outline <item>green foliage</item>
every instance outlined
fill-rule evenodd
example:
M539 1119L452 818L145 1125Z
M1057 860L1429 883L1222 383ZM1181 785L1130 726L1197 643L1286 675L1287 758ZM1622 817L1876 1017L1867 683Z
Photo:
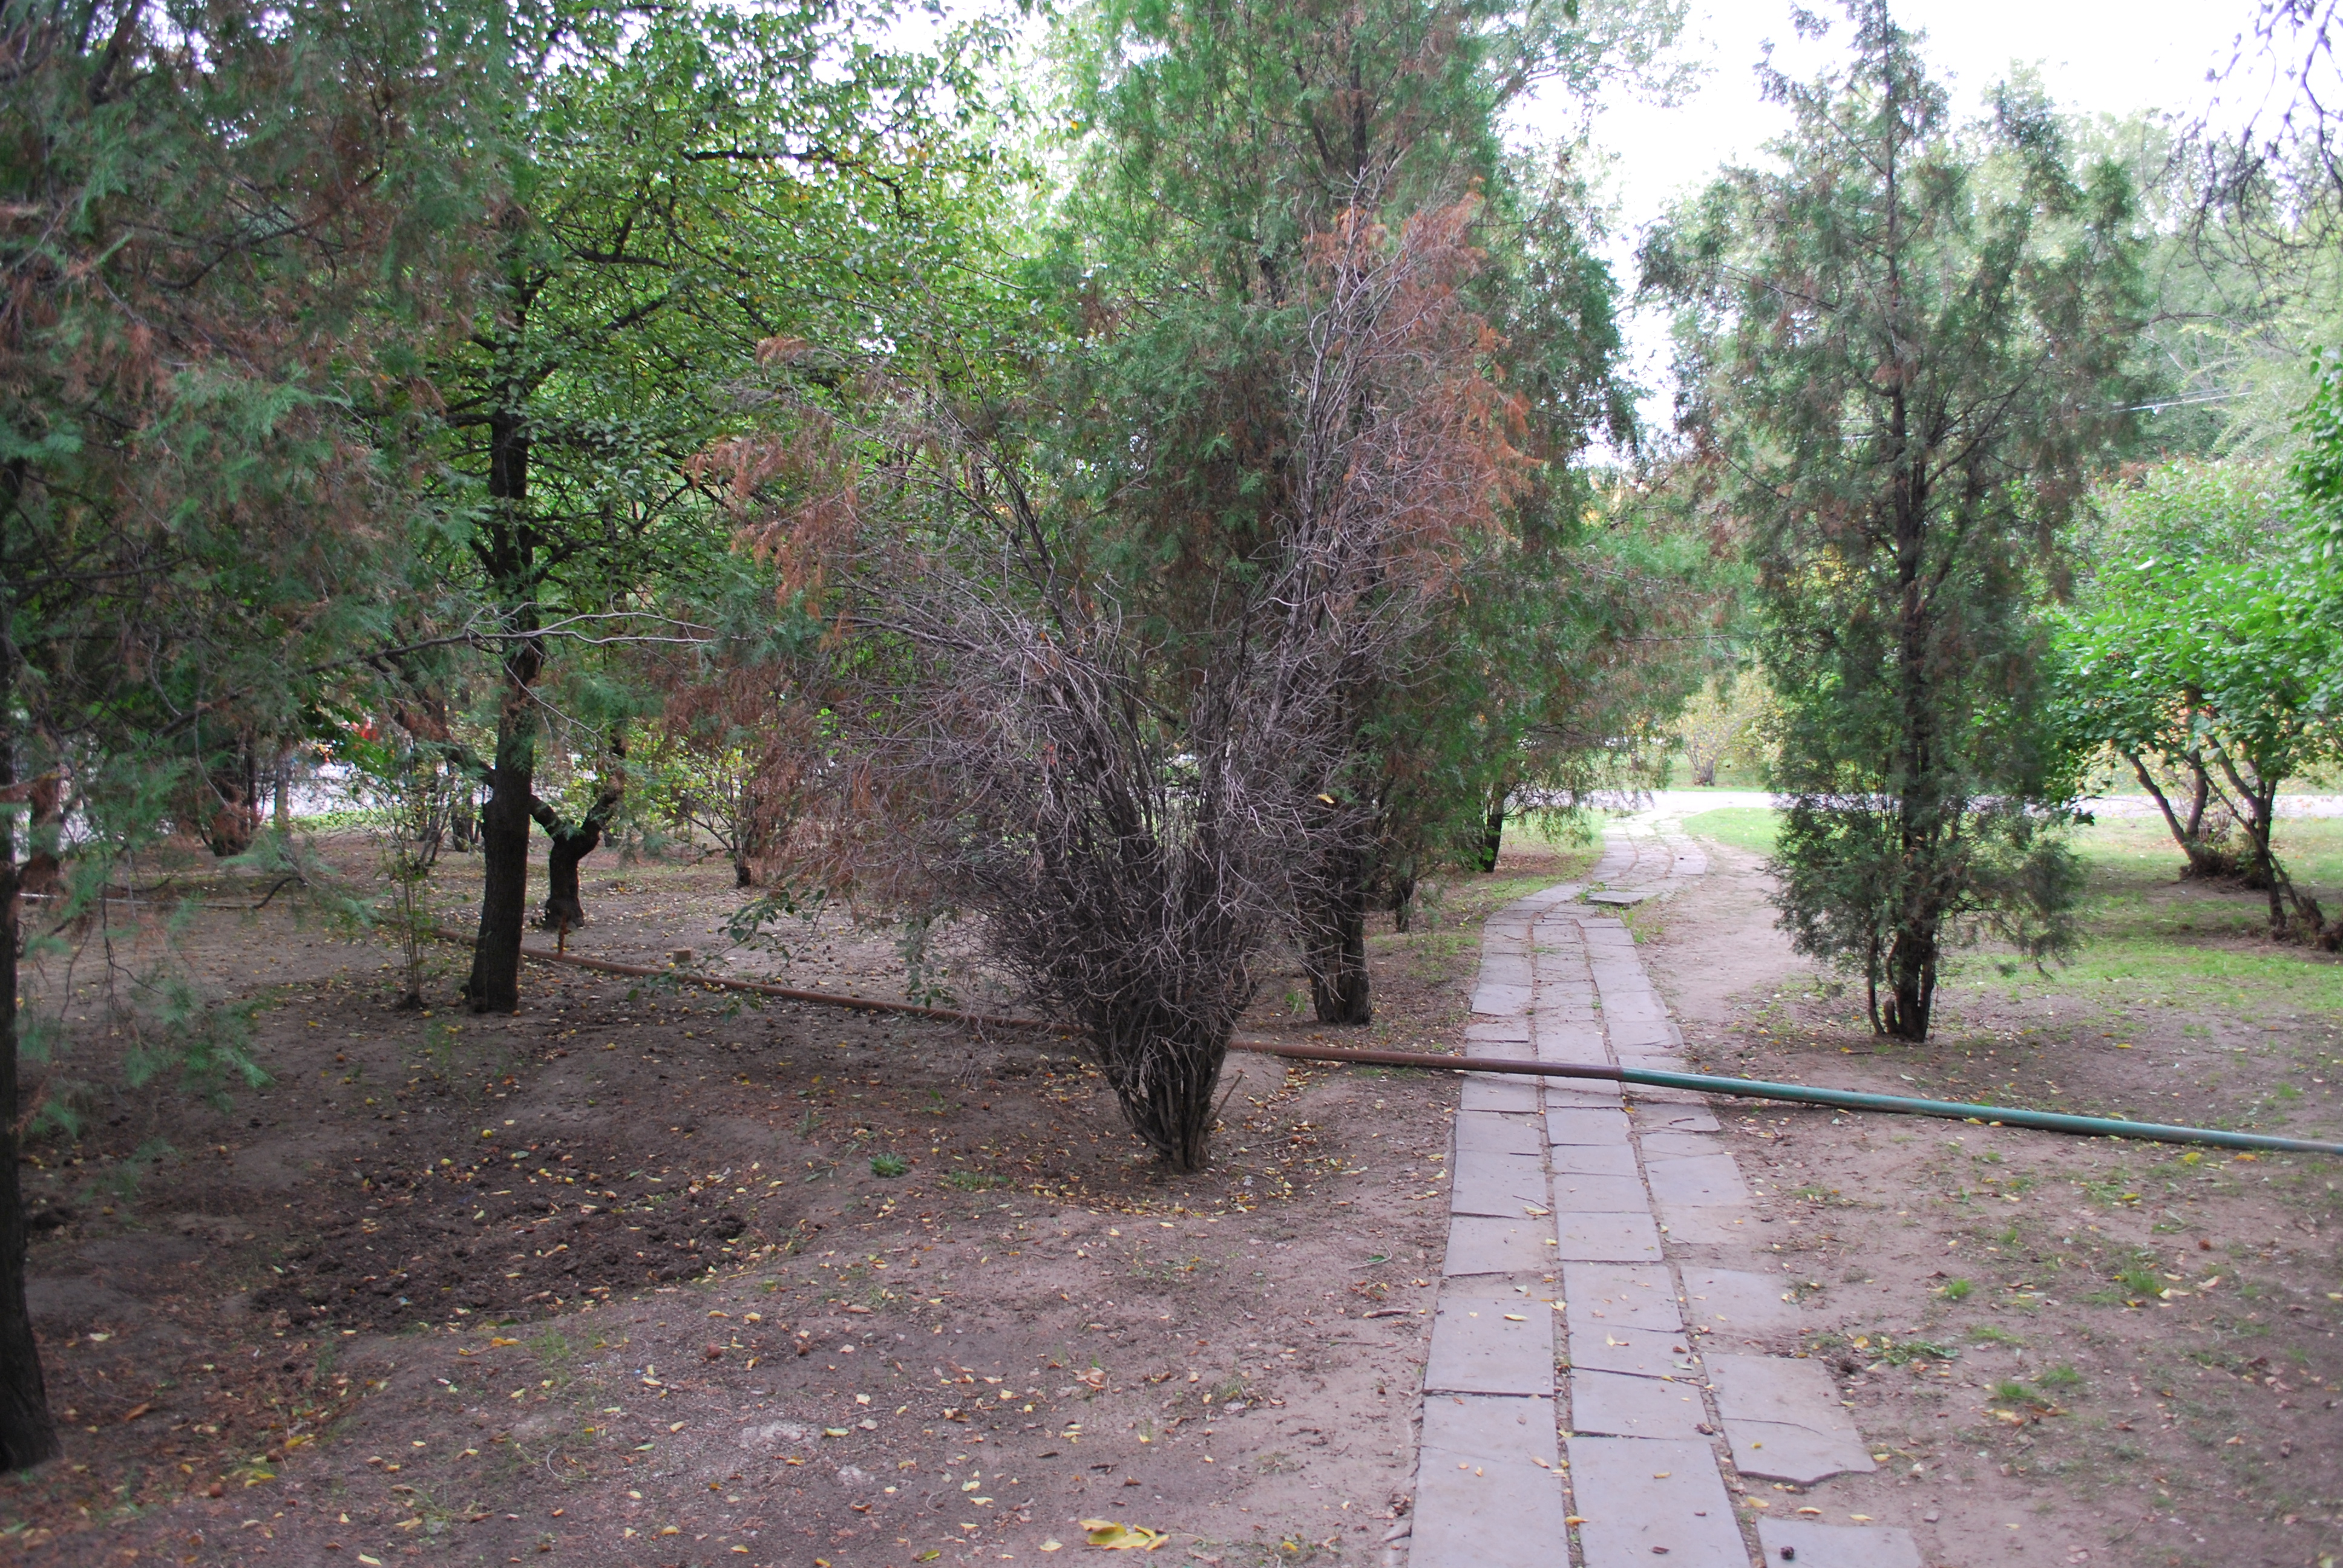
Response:
M1775 76L1768 91L1793 112L1797 130L1775 148L1782 171L1735 170L1664 226L1645 247L1646 281L1678 302L1680 348L1692 380L1686 425L1722 501L1744 519L1756 579L1763 662L1780 696L1772 786L1788 797L1778 849L1783 920L1799 950L1864 972L1881 1031L1925 1039L1943 950L1988 930L2036 959L2070 946L2076 873L2056 830L2074 763L2045 722L2042 601L2051 584L2051 538L2073 510L2089 467L2124 433L2125 367L2141 309L2137 228L2128 180L2113 164L2077 167L2046 103L2016 87L1996 93L1993 122L1975 134L1956 133L1913 46L1876 0L1854 0L1854 64L1808 86Z
M2268 890L2271 933L2325 940L2325 922L2314 899L2298 890L2272 846L2277 793L2286 780L2334 752L2331 719L2343 659L2331 617L2318 613L2315 529L2305 550L2292 498L2268 466L2234 462L2166 464L2106 493L2107 519L2085 552L2093 568L2058 628L2058 716L2077 745L2112 748L2156 799L2170 829L2199 874L2231 869L2222 839L2232 823L2247 839L2242 869L2250 885Z
M910 1168L909 1163L902 1156L891 1153L881 1153L871 1158L870 1167L874 1175L882 1178L896 1178L906 1174Z

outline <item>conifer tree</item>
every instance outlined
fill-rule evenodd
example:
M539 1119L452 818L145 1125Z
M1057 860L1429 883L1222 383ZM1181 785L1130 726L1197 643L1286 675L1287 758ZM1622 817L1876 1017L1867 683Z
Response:
M1659 232L1646 247L1646 279L1677 301L1689 385L1684 422L1747 534L1763 619L1762 657L1781 697L1773 786L1789 798L1777 862L1783 921L1799 949L1863 973L1877 1030L1909 1040L1926 1039L1946 947L1984 925L2036 956L2068 943L2076 873L2055 832L2067 760L2045 714L2043 596L2056 580L2055 543L2093 468L2126 431L2121 373L2140 317L2139 243L2129 180L2112 165L2077 169L2047 104L2013 88L1995 95L1989 124L1956 132L1945 97L1882 0L1850 0L1854 56L1845 70L1806 85L1774 75L1768 91L1795 116L1776 171L1734 170Z

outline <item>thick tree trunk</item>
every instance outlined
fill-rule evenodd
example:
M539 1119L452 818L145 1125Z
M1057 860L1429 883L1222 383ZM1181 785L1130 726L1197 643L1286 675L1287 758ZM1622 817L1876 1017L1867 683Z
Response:
M25 1297L26 1228L19 1175L17 1013L21 883L14 812L0 811L0 1470L21 1471L56 1456L61 1448L47 1401L41 1361ZM25 793L15 790L15 668L12 648L0 645L0 799ZM5 636L5 621L0 621L0 638Z
M736 879L736 889L745 890L754 886L754 876L752 868L746 859L736 859L733 864Z
M1393 878L1390 906L1395 932L1406 935L1412 929L1413 913L1416 899L1417 879L1411 874Z

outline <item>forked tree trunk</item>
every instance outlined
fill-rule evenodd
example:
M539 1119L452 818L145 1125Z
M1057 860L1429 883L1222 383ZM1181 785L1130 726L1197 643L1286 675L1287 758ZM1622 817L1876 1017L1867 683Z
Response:
M1218 1109L1215 1097L1227 1049L1228 1028L1201 1039L1193 1025L1148 1009L1141 1016L1120 1016L1093 1024L1091 1033L1098 1060L1133 1132L1175 1171L1184 1173L1202 1171L1209 1161L1211 1135Z
M1914 1042L1926 1040L1930 1026L1939 954L1939 924L1931 913L1914 919L1896 931L1887 954L1886 966L1890 992L1880 1010L1880 1032Z
M0 1470L21 1471L56 1456L61 1448L47 1401L38 1344L31 1322L25 1295L26 1230L19 1173L17 1015L21 880L13 812L0 811ZM16 731L14 723L15 649L0 640L0 799L15 794ZM0 639L5 639L7 622L0 619Z
M2185 820L2138 755L2125 751L2126 760L2133 767L2141 785L2156 802L2175 839L2186 857L2184 878L2202 879L2235 877L2239 869L2235 856L2205 840L2203 826L2210 794L2210 781L2200 759L2189 758L2195 776L2194 792Z
M582 820L574 826L563 822L552 809L540 801L532 806L533 818L548 834L548 894L543 908L541 927L565 937L585 923L579 883L579 865L599 844L610 819L623 799L623 785L614 782L604 786Z

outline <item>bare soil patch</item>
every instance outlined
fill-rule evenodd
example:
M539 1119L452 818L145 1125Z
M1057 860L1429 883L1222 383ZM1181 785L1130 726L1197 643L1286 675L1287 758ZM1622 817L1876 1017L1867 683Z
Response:
M1928 1563L2322 1564L2343 1548L2343 1286L2337 1161L2287 1155L2248 1156L1962 1123L1719 1104L1774 1236L1760 1246L1805 1307L1803 1328L1745 1344L1828 1360L1882 1469L1811 1489L1758 1488L1775 1512L1812 1508L1834 1523L1862 1517L1914 1530ZM1985 958L1966 962L1945 998L1936 1039L1914 1048L1874 1039L1861 1020L1861 995L1796 961L1773 927L1757 858L1714 845L1711 877L1639 917L1645 960L1683 1018L1692 1053L1709 1071L2206 1125L2278 1124L2299 1136L2338 1136L2336 1016L2299 1005L2334 960L2259 942L2250 932L2259 895L2170 880L2163 871L2094 872L2107 937L2070 971L2004 976Z
M1334 1560L1378 1551L1412 1490L1415 1390L1445 1221L1440 1170L1456 1091L1442 1075L1303 1069L1238 1056L1211 1171L1172 1178L1122 1129L1098 1078L1060 1042L788 1003L756 1009L702 989L528 967L523 1013L483 1020L450 1010L460 953L439 967L427 1014L397 1013L391 965L274 911L199 924L186 949L200 979L256 1002L256 1048L273 1082L220 1105L123 1083L100 1030L71 1059L85 1131L35 1151L33 1298L68 1457L0 1485L0 1542L32 1561L512 1562L888 1564L1029 1558L1097 1517L1151 1527L1227 1563ZM1538 846L1443 890L1411 934L1374 933L1378 1022L1340 1039L1438 1049L1457 1040L1483 910L1584 860ZM590 924L572 949L634 961L691 946L701 962L738 898L721 869L588 863ZM832 915L789 955L789 982L901 996L906 978L894 934ZM1247 1032L1322 1033L1271 983ZM461 924L473 867L454 859L438 876L449 923Z

